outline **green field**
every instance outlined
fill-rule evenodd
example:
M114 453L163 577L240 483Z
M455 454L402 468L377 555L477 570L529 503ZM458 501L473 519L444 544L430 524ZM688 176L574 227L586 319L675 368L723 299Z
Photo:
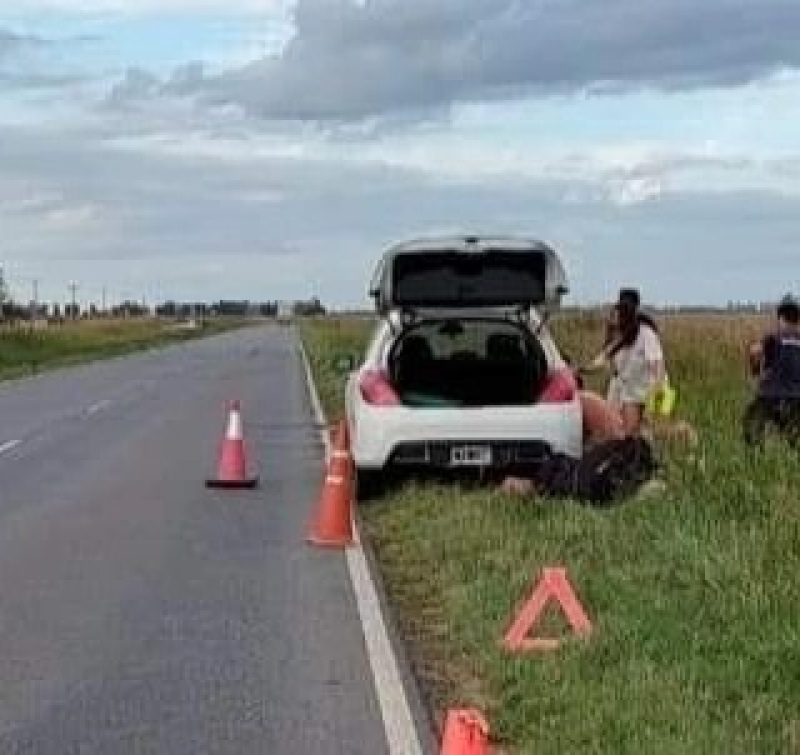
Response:
M743 364L744 344L759 333L765 321L750 317L674 317L662 321L670 371L680 393L679 413L701 432L701 453L691 460L681 448L664 449L666 489L600 512L573 503L515 499L494 490L412 483L358 512L375 549L393 608L429 702L439 717L450 704L482 707L491 722L497 753L544 755L587 753L594 755L796 755L800 745L800 462L777 443L758 456L745 454L739 439L738 420L750 388ZM595 627L589 642L572 641L556 652L513 658L498 646L519 602L526 599L542 567L564 565ZM320 320L304 323L302 331L326 410L333 419L341 412L343 379L334 366L337 355L362 349L369 322ZM592 355L602 336L599 317L587 315L557 321L553 326L562 345L577 361Z
M178 329L172 321L149 319L121 319L117 320L88 320L55 325L43 330L31 331L24 324L12 329L6 327L0 331L0 380L30 375L40 371L94 360L107 358L211 335L244 325L243 321L231 319L208 320L203 328L195 330Z

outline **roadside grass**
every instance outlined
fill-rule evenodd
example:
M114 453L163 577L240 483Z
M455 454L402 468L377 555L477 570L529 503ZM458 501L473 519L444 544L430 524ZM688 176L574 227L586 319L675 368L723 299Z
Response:
M743 346L765 326L758 317L674 317L662 319L670 370L679 391L679 413L701 432L701 452L691 460L679 449L664 449L666 489L602 511L562 502L511 499L497 490L409 482L387 497L360 510L364 530L375 549L389 598L430 705L439 717L449 705L478 705L488 714L499 752L515 755L562 755L566 753L676 755L796 755L800 748L800 462L779 444L758 455L746 453L740 442L738 420L749 391L743 364ZM498 646L518 607L527 599L543 566L563 564L596 629L588 642L569 640L559 652L512 657ZM318 319L301 327L326 411L334 418L342 411L342 379L333 366L336 356L362 347L369 323ZM576 316L553 323L560 342L577 362L590 356L600 339L601 323L596 317Z
M88 320L54 325L46 329L30 331L24 324L12 329L0 329L0 380L21 377L42 371L91 361L125 355L146 349L187 341L220 333L246 325L245 320L229 319L208 320L204 327L193 330L177 328L172 321L149 319Z

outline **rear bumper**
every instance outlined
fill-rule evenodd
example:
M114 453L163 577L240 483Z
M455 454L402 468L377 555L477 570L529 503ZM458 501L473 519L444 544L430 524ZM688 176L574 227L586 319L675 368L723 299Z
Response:
M467 410L439 409L410 409L403 407L379 408L359 404L350 417L353 456L356 466L365 469L377 469L390 465L450 469L468 467L485 467L504 469L534 464L550 453L563 453L577 458L581 456L583 441L581 408L578 400L564 404ZM489 463L481 456L488 449Z
M484 440L477 442L473 439L451 440L433 440L404 442L396 445L389 458L389 464L398 467L422 467L441 470L484 466L496 469L524 468L542 461L552 452L552 447L549 443L539 440ZM484 451L488 451L489 464L484 465L478 455Z

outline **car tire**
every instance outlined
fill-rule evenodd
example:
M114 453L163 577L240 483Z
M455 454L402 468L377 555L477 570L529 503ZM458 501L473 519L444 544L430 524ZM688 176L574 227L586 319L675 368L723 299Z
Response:
M381 496L385 490L385 474L383 470L356 468L356 499L360 502L372 500Z

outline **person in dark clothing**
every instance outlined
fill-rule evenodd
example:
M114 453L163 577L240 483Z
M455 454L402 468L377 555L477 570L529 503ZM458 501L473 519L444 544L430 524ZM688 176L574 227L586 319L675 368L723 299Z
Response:
M743 432L745 443L750 446L761 445L768 427L773 426L796 447L800 449L800 304L791 297L786 296L777 307L777 328L750 349L750 368L757 380L755 396L746 409L743 418Z

